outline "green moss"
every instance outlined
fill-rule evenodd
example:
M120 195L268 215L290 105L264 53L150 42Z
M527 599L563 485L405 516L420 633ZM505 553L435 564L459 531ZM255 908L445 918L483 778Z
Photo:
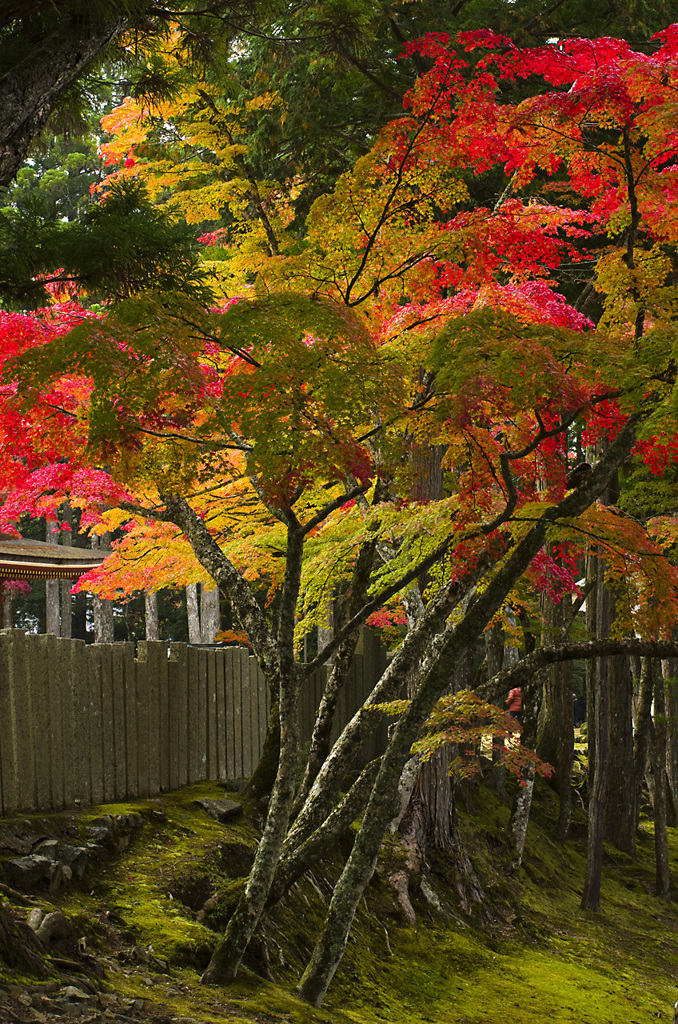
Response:
M104 911L116 921L127 950L133 942L150 956L149 963L109 959L108 983L128 998L154 999L159 1015L215 1021L309 1024L439 1023L444 1024L543 1024L608 1024L671 1016L678 978L675 952L678 912L654 897L654 854L651 822L642 824L635 861L607 847L600 915L579 910L585 865L584 817L577 808L572 839L562 845L553 840L558 802L547 784L537 784L523 867L513 874L505 841L509 810L492 791L477 787L473 797L474 814L460 812L462 839L487 896L491 922L483 929L464 917L457 902L457 869L453 856L438 856L429 881L451 914L446 918L433 911L413 880L411 895L418 917L416 928L406 923L387 875L404 866L404 853L394 840L386 842L381 867L360 903L347 952L321 1011L302 1004L293 993L320 928L342 865L340 855L325 860L299 882L260 929L257 957L277 979L274 984L245 970L228 989L207 988L199 984L199 974L237 900L258 839L257 827L245 816L225 825L215 821L194 805L197 798L223 796L221 788L207 782L164 795L162 800L104 806L87 813L87 823L101 814L142 813L147 821L128 851L103 865L97 878L52 897L49 905L63 907L94 947L105 951L111 939ZM672 862L678 857L678 830L670 830Z

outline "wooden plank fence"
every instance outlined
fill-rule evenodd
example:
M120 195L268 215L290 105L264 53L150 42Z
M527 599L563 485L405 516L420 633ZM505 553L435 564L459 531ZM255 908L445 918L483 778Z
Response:
M207 779L247 778L256 767L264 742L270 708L268 690L257 661L244 648L200 648L181 643L139 642L136 657L132 643L86 645L83 641L9 630L0 632L0 815L7 817L19 812L58 810L157 795L164 790ZM366 698L385 666L385 654L371 630L363 632L349 682L341 698L334 737ZM312 675L299 703L302 740L309 740L328 671L325 667ZM384 748L386 725L382 723L364 746L359 759L365 761Z

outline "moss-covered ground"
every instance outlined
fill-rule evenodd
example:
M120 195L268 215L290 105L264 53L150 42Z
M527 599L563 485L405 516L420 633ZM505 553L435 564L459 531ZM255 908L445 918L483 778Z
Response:
M557 808L555 798L545 784L537 788L523 866L513 873L504 840L509 811L490 790L476 789L473 813L461 813L463 841L486 894L484 917L478 905L470 917L461 911L456 896L457 871L453 861L440 856L422 885L416 877L409 888L418 923L409 924L387 879L400 857L396 844L387 844L384 861L362 899L347 952L324 1007L315 1011L295 998L294 985L309 953L341 864L341 857L319 864L270 918L239 979L226 989L201 987L199 979L229 908L237 898L256 846L258 822L245 816L221 825L194 804L196 797L224 795L215 785L201 784L149 801L88 811L87 824L100 813L142 812L146 823L125 854L100 864L83 882L41 902L45 909L60 908L72 918L105 969L104 983L125 996L147 1000L148 1016L213 1021L316 1024L368 1024L379 1021L452 1024L648 1024L652 1020L672 1021L678 993L678 909L654 897L654 851L651 825L642 824L635 860L606 847L601 913L579 910L586 855L583 814L575 818L572 838L562 845L552 838ZM670 830L672 864L678 863L678 830Z

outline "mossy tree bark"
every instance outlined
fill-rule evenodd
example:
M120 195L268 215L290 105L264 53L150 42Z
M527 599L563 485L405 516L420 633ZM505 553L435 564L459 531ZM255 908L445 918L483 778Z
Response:
M349 676L360 634L355 630L346 637L340 645L335 655L331 673L322 696L316 717L305 772L295 800L293 814L297 814L306 800L320 769L328 756L331 745L331 732L338 702ZM370 581L376 545L376 540L363 544L356 559L350 591L346 603L346 620L356 615L365 602Z
M385 830L398 810L398 783L415 738L438 698L445 690L467 648L480 636L546 540L548 526L562 517L582 512L603 488L627 452L634 435L633 421L629 419L581 489L571 492L555 506L550 507L532 527L498 569L482 593L475 596L457 624L448 623L440 635L428 635L427 655L423 665L420 685L395 728L380 767L353 849L335 889L323 930L299 986L300 996L313 1005L319 1006L342 958L357 905L373 872Z
M0 902L0 961L13 970L26 973L39 978L45 978L48 973L45 963L36 950L32 947L29 937L14 920L6 903Z
M279 613L276 650L278 677L274 686L279 696L280 744L278 767L264 830L243 896L229 922L225 934L217 946L202 979L206 983L224 983L234 978L263 912L288 828L295 788L299 748L299 728L298 701L302 677L300 666L294 662L294 623L301 576L303 549L303 534L295 517L290 517L287 533L287 560Z

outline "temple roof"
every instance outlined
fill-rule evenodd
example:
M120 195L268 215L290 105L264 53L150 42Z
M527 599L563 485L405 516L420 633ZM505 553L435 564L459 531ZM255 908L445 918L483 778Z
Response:
M3 538L0 542L0 580L5 579L76 579L92 568L100 565L109 553L108 551L92 550L27 539L12 540Z

